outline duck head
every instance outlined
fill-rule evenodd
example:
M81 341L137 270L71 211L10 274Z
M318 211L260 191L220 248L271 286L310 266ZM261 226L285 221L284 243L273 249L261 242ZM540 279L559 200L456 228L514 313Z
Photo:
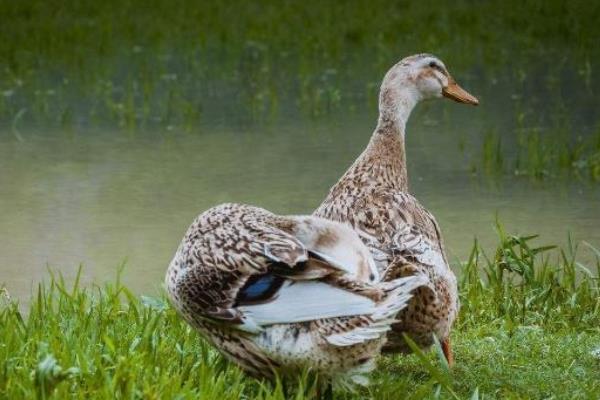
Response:
M464 104L479 105L478 99L459 86L450 74L442 61L433 55L427 54L419 54L404 58L390 69L385 76L381 87L379 103L380 107L380 112L400 119L405 123L409 113L416 104L423 100L445 97Z

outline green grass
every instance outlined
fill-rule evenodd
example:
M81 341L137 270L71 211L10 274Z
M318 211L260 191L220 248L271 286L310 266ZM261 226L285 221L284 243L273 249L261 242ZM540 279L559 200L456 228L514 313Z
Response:
M593 61L600 54L596 43L600 5L582 1L457 1L450 7L440 1L400 2L357 0L343 3L314 1L262 1L260 5L250 2L131 0L90 1L28 0L0 2L0 120L9 123L19 115L21 130L30 125L46 130L50 127L61 130L73 127L105 127L139 131L151 129L193 129L205 119L226 117L234 110L251 118L265 119L291 108L313 117L336 109L377 108L371 99L385 70L400 57L417 52L430 51L449 61L450 70L459 71L462 82L478 79L480 92L493 81L507 89L501 95L527 98L532 91L541 92L541 99L561 100L573 90L590 94L598 88ZM498 96L497 88L492 89L485 100Z
M100 130L141 134L158 131L165 135L181 132L200 132L221 124L240 125L267 124L281 118L345 118L348 112L376 112L376 93L384 72L402 56L425 51L440 55L462 84L482 98L481 112L461 116L483 121L482 133L493 130L502 137L502 150L509 153L502 164L489 160L488 143L480 144L478 131L469 133L475 144L467 146L474 170L546 178L568 171L600 181L600 153L597 142L597 95L600 86L595 62L600 56L596 41L600 34L600 2L531 0L455 1L450 8L445 2L365 0L342 2L265 0L259 3L240 1L149 0L97 1L24 0L0 2L0 135L24 142L30 134L50 135L58 131L68 137ZM523 114L537 118L522 126ZM555 122L556 115L564 119L567 126Z
M476 173L481 173L487 176L497 176L508 175L528 177L535 180L541 180L555 178L574 178L582 180L600 181L600 125L593 131L586 135L570 135L572 129L563 127L559 125L542 129L538 126L527 126L522 124L516 130L516 140L504 138L495 130L491 130L485 134L482 141L479 159L474 161L471 166L471 172Z
M460 282L461 312L453 334L456 365L449 371L437 351L382 359L370 388L353 393L336 392L338 398L355 399L368 397L380 399L414 398L516 398L597 399L600 389L600 253L583 243L586 252L595 256L594 265L583 266L576 259L577 248L562 250L547 246L533 246L534 237L507 236L500 229L500 242L495 253L488 258L475 244L470 259L462 265ZM0 398L15 399L83 398L206 399L284 399L281 387L247 378L239 369L228 363L181 320L162 298L136 297L119 282L95 288L80 288L77 283L68 287L60 277L53 277L47 286L41 285L26 314L3 291L0 319ZM288 384L295 399L315 398L314 387L308 375Z

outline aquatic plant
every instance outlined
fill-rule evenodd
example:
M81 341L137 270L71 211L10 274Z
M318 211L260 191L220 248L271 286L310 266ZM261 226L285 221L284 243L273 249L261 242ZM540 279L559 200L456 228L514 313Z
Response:
M20 126L44 130L68 126L78 129L95 126L140 131L151 129L188 129L201 121L200 115L221 120L234 110L262 118L292 108L307 116L321 115L337 108L365 109L370 86L379 82L384 71L402 56L425 50L452 61L452 69L469 72L472 79L509 84L515 74L517 95L522 97L534 89L544 98L551 98L568 88L575 88L590 99L598 87L592 60L598 57L597 41L600 6L580 1L461 1L448 8L435 1L399 2L356 0L349 3L263 1L260 6L241 1L223 2L112 0L99 3L32 0L0 3L3 22L0 28L0 121L12 121L23 109ZM470 86L465 73L464 84Z
M573 177L595 181L600 181L600 123L597 128L586 135L577 135L570 127L566 128L559 127L521 126L516 128L516 138L505 137L492 130L486 133L482 141L479 161L472 162L471 171L475 173L482 172L487 176L500 176L504 174L511 174L515 176L524 176L536 179L545 179L555 177Z

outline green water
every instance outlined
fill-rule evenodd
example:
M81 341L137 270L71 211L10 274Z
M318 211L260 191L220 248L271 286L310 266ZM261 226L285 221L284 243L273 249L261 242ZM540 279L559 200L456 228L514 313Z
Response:
M124 282L138 292L153 293L160 288L165 269L188 225L196 215L211 206L228 201L244 202L262 206L278 213L310 213L366 144L373 128L375 115L372 111L336 113L322 119L282 118L269 124L212 122L194 133L157 132L134 136L101 131L26 135L23 141L15 140L8 132L0 143L0 278L14 297L26 300L39 281L47 277L47 265L71 278L80 264L84 264L84 281L102 282L113 278L119 265L125 261ZM413 192L440 222L450 257L455 263L467 257L475 236L489 249L497 242L493 226L497 214L508 232L542 234L541 243L564 244L570 232L574 241L584 240L600 248L600 187L592 183L566 180L536 181L525 179L473 176L469 171L469 157L457 142L471 143L481 132L486 112L446 102L419 106L407 129L407 147L410 183ZM584 252L581 257L591 259L591 255Z

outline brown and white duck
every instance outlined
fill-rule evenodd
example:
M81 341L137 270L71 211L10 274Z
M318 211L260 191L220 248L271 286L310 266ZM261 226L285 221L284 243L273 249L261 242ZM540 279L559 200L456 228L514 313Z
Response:
M168 268L165 279L168 296L175 308L190 325L197 329L227 357L252 375L273 378L276 370L282 376L293 376L308 368L343 386L368 383L366 374L371 371L395 316L407 305L415 288L425 283L423 277L407 277L381 282L375 263L368 249L349 226L313 216L280 216L258 207L231 203L214 207L199 215L189 228Z
M367 147L354 163L331 189L327 197L312 215L351 224L372 253L383 280L391 280L401 277L419 275L427 278L427 285L416 290L410 304L398 314L399 322L393 325L383 352L406 352L410 351L401 334L406 333L420 346L424 348L433 344L433 334L441 341L444 352L450 364L453 360L449 337L451 328L459 308L456 277L448 264L443 245L440 229L433 215L424 208L409 192L405 148L405 133L406 123L414 107L422 100L445 97L464 104L478 105L478 100L459 86L449 73L442 61L430 54L420 54L405 58L392 67L384 77L379 94L379 116L376 128Z

